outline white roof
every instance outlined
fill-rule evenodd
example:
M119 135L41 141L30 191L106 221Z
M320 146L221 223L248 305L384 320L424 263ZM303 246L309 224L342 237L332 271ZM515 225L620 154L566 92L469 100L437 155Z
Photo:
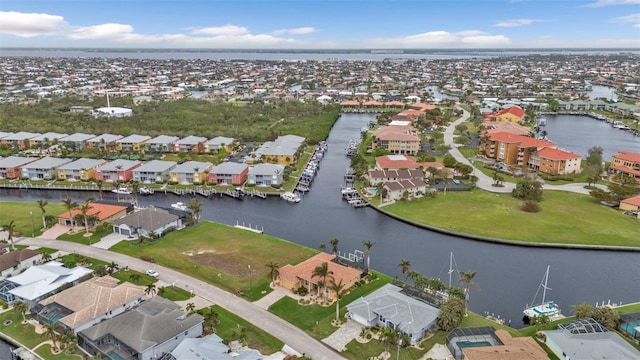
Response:
M11 277L8 280L21 286L9 291L14 295L20 298L28 300L35 300L58 289L64 285L75 281L88 274L92 273L92 270L81 267L77 267L70 269L64 267L62 263L55 261L51 261L42 265L35 265L29 268L21 274Z

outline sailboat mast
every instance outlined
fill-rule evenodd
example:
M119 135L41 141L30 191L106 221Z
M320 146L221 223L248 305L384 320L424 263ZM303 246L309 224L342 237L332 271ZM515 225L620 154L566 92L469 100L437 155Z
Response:
M448 273L449 275L449 290L451 287L452 278L453 268L453 254L454 253L450 252L450 265Z
M543 287L542 305L543 304L544 304L546 296L547 287L548 277L549 273L550 265L548 265L545 275Z

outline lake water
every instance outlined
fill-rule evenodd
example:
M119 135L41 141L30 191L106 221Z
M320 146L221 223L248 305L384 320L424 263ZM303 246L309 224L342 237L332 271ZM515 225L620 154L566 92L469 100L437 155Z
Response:
M512 326L520 328L523 308L531 303L547 266L551 266L547 299L556 301L566 314L571 314L571 305L586 302L592 304L605 301L629 303L640 300L640 253L532 248L486 243L427 230L395 220L370 208L354 209L341 199L340 190L344 173L350 162L344 153L350 139L359 137L361 128L374 118L371 114L343 114L332 129L328 140L329 148L309 193L297 204L287 203L278 198L234 200L228 197L199 198L205 219L231 225L240 224L263 227L265 233L313 248L334 238L338 238L340 252L363 250L362 241L369 240L376 243L372 249L371 264L373 269L402 278L398 265L402 259L410 260L412 269L430 277L438 277L447 283L450 253L454 254L457 271L477 271L475 279L481 290L472 289L469 308L478 313L493 313L512 321ZM70 194L76 201L84 201L84 197L95 194L77 192L8 190L0 189L0 199L7 200L35 201L41 197L55 203ZM178 201L188 202L188 198L162 194L140 198L141 205L167 206ZM454 274L452 283L457 284L458 279ZM106 197L115 198L115 194L107 193Z

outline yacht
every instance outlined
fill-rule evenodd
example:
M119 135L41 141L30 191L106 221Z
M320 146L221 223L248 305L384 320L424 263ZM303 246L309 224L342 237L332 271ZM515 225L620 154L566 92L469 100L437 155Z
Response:
M546 301L546 291L551 290L547 285L550 266L547 266L547 268L540 285L532 302L536 303L534 302L541 287L543 289L542 300L539 304L526 307L523 312L524 314L524 320L526 324L531 319L538 316L547 316L550 320L554 320L562 317L560 308L552 301Z
M286 192L280 195L280 197L286 201L289 202L293 203L297 203L301 201L300 196L292 192Z
M177 202L172 204L171 203L171 207L175 209L182 210L180 211L185 211L187 210L187 206L183 203L181 202Z
M124 194L128 195L132 194L132 191L127 188L121 187L119 188L110 190L114 193L119 194Z

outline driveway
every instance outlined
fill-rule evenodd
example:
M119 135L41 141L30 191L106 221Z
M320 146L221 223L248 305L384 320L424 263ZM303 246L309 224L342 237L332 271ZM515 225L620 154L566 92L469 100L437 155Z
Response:
M325 345L310 336L300 329L254 304L228 292L189 276L154 263L153 268L159 272L159 279L167 284L175 282L177 285L211 303L217 304L231 312L249 321L258 327L269 333L300 353L304 353L315 360L336 360L344 358ZM70 242L48 239L20 238L15 242L20 244L54 248L71 253L74 252L78 254L110 262L113 261L124 267L125 266L137 271L145 272L151 264L142 260L95 247Z
M68 232L70 228L71 227L59 224L57 224L48 229L41 235L37 238L54 239L55 239L61 235L62 235Z
M329 336L322 341L338 351L346 350L346 345L357 337L361 331L363 326L355 321L349 320Z
M114 232L101 238L101 240L100 241L96 243L91 245L91 246L104 249L108 249L119 242L127 239L127 236L117 233ZM129 239L132 241L137 241L137 239Z

